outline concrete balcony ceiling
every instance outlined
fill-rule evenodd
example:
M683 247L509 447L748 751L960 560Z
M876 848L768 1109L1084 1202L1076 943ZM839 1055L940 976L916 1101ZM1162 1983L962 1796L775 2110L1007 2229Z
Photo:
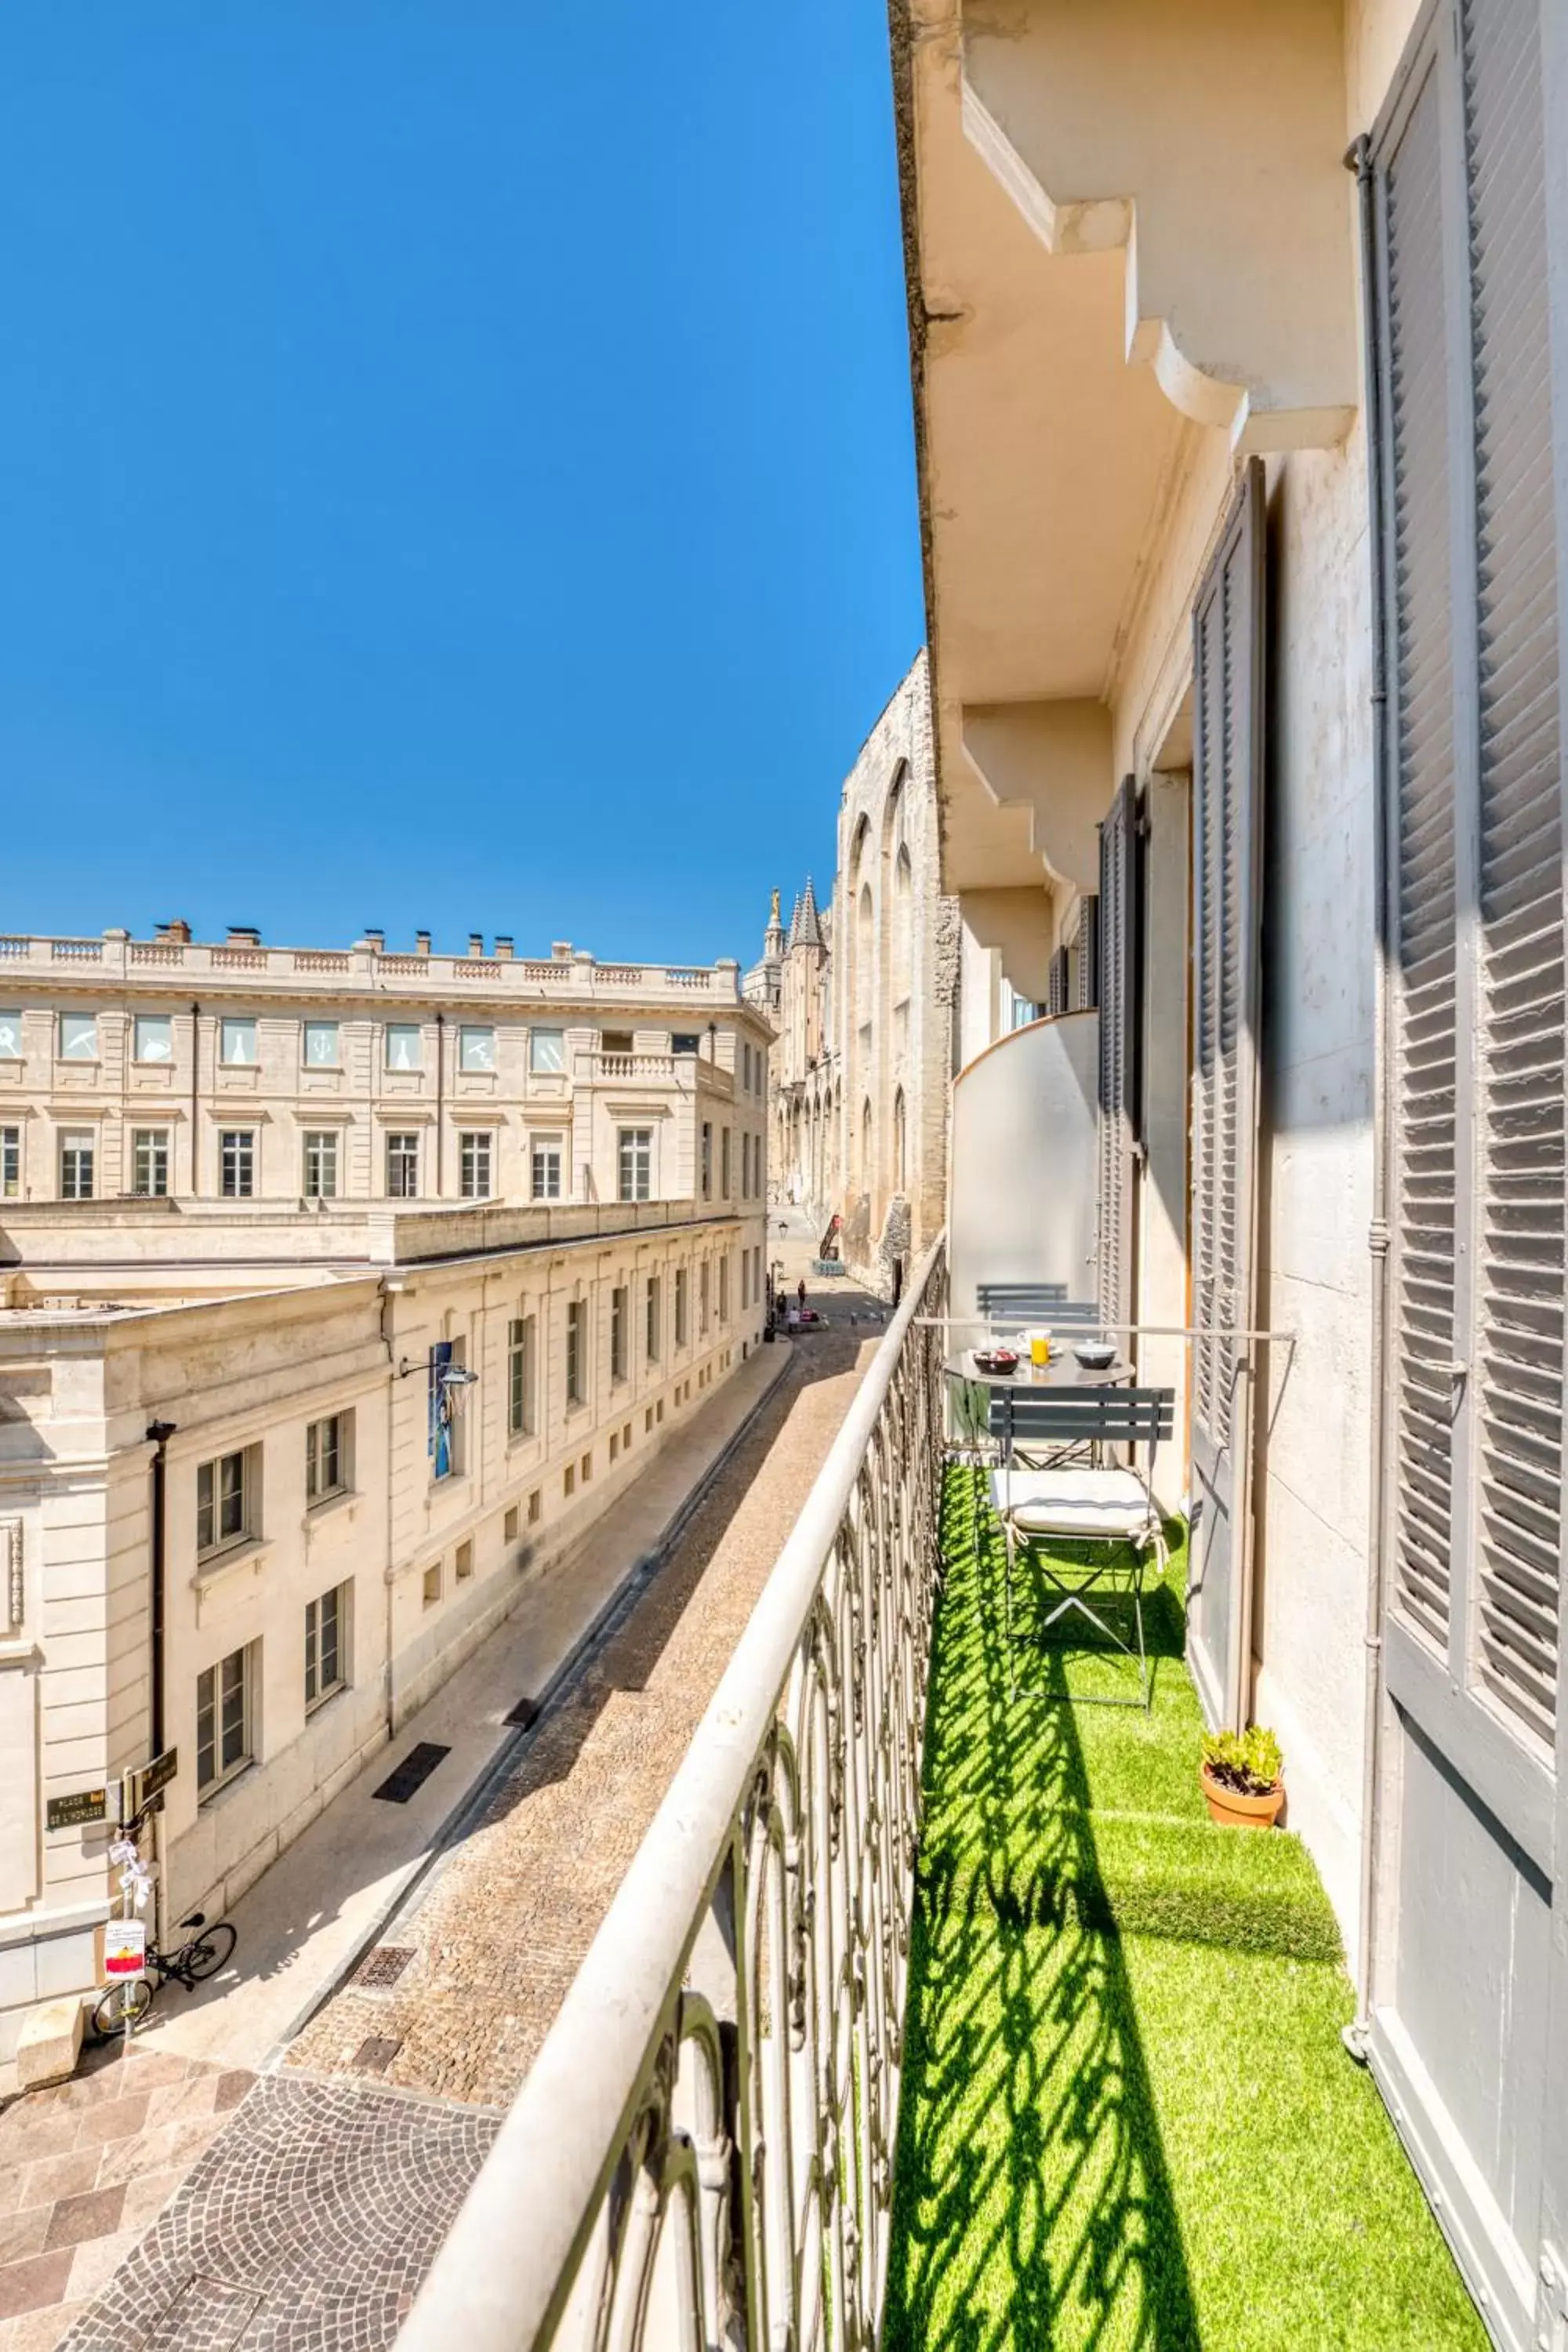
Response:
M943 887L967 893L1043 882L1093 887L1080 803L1100 814L1111 784L1107 704L1163 520L1196 436L1223 432L1236 453L1329 446L1344 436L1357 400L1357 370L1340 9L1333 0L1204 0L1176 8L1167 0L911 0L901 142L913 258L917 370L943 817Z

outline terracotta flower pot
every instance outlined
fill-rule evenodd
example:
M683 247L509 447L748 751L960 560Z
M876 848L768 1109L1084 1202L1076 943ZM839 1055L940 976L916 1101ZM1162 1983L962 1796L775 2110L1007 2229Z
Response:
M1228 1788L1213 1777L1207 1764L1200 1766L1200 1782L1212 1818L1222 1824L1243 1829L1261 1830L1272 1828L1284 1801L1285 1791L1282 1780L1265 1794L1250 1795Z

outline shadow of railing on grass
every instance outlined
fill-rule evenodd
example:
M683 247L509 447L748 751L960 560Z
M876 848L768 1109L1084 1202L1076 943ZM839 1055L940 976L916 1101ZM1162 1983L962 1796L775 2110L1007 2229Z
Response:
M928 1811L912 1941L901 2120L885 2341L892 2352L999 2352L1006 2345L1091 2347L1107 2341L1166 2352L1198 2343L1196 2314L1118 1928L1096 1851L1089 1775L1074 1706L1012 1697L1002 1592L1001 1542L977 1480L959 1475L949 1486L944 1549L949 1570L937 1625L927 1752ZM1173 1591L1162 1584L1147 1599L1145 1633L1156 1673L1180 1672L1184 1618ZM1065 1697L1083 1651L1030 1643L1033 1674Z

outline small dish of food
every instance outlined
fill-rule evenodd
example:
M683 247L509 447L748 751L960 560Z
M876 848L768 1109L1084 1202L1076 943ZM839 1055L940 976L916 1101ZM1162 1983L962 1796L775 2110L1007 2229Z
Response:
M1114 1343L1101 1340L1085 1340L1076 1344L1074 1353L1079 1364L1089 1370L1107 1370L1115 1360L1117 1352Z
M1020 1359L1015 1351L1005 1347L991 1349L978 1349L974 1351L973 1360L978 1370L984 1373L1005 1376L1013 1374L1016 1370Z

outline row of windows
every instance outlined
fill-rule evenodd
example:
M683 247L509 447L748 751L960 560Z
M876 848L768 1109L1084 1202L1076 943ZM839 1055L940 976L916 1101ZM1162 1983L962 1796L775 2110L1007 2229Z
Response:
M96 1063L100 1056L98 1014L63 1012L57 1016L57 1055L62 1061ZM137 1014L132 1023L133 1059L141 1065L170 1064L174 1058L174 1014ZM306 1069L335 1070L342 1067L342 1024L323 1018L300 1023L300 1064ZM425 1066L426 1028L418 1023L384 1024L384 1064L387 1071L420 1071ZM257 1017L224 1015L218 1023L219 1060L226 1067L257 1066L258 1060ZM488 1073L497 1068L497 1030L493 1024L463 1023L457 1026L457 1066L460 1071ZM536 1076L563 1075L567 1067L565 1033L560 1026L528 1026L528 1067ZM22 1013L0 1010L0 1061L23 1059ZM743 1083L747 1091L761 1091L762 1053L743 1043ZM701 1040L696 1033L671 1033L669 1049L677 1056L697 1056ZM603 1032L599 1043L604 1052L631 1054L634 1040L629 1033Z
M332 1128L302 1132L300 1192L308 1199L329 1199L340 1196L343 1139L342 1130ZM137 1197L166 1197L172 1185L172 1131L164 1127L134 1129L131 1139L132 1192ZM259 1143L255 1129L220 1129L218 1139L219 1192L223 1198L250 1198L256 1195ZM98 1147L96 1129L61 1129L58 1139L60 1198L73 1201L94 1198ZM621 1202L646 1202L653 1196L653 1129L641 1127L619 1129L617 1142L617 1191ZM460 1196L470 1201L494 1198L497 1141L491 1130L463 1130L458 1137ZM392 1131L384 1139L386 1197L396 1199L420 1198L421 1139L417 1131ZM530 1139L529 1158L530 1197L539 1202L562 1198L563 1138L539 1136ZM0 1197L18 1198L21 1183L21 1129L10 1125L0 1129ZM742 1198L760 1197L763 1170L762 1139L742 1133ZM712 1197L712 1129L704 1122L701 1139L701 1198ZM731 1129L724 1129L721 1139L721 1198L731 1194Z
M258 1639L228 1654L197 1677L196 1762L198 1799L206 1800L256 1760L262 1646ZM199 1560L209 1560L260 1534L261 1446L253 1444L197 1465L196 1549ZM303 1695L307 1715L348 1685L352 1584L345 1581L308 1603L303 1615ZM313 1507L352 1488L353 1413L341 1412L310 1423L305 1433L306 1501ZM510 1321L508 1338L509 1425L515 1434L532 1429L536 1409L536 1318L531 1313ZM567 1309L568 1391L586 1378L586 1304L574 1300ZM629 1337L630 1293L623 1284L612 1293L612 1376L623 1378ZM644 1286L645 1345L650 1361L658 1355L663 1278L651 1276ZM564 1465L562 1489L568 1499L594 1476L592 1451ZM443 1564L439 1559L423 1571L422 1604L433 1608L444 1595ZM460 1585L473 1574L473 1538L458 1541L453 1555L454 1579ZM687 1272L678 1268L675 1277L676 1343L681 1344L687 1308ZM608 1434L612 1465L631 1448L633 1425L629 1421ZM761 1247L742 1258L742 1287L755 1293L761 1278ZM644 1409L645 1435L662 1423L666 1408L661 1398ZM542 1490L535 1489L526 1498L527 1525L535 1527L542 1517ZM504 1515L505 1541L518 1540L522 1507L512 1505ZM727 1313L728 1264L719 1261L720 1318ZM690 1399L689 1378L673 1392L676 1406ZM699 1269L702 1309L706 1313L708 1267ZM710 1384L711 1367L698 1375L699 1388Z
M164 1127L134 1129L131 1138L131 1190L136 1197L165 1197L172 1185L172 1131ZM334 1128L302 1132L300 1193L311 1199L340 1196L343 1135ZM223 1198L250 1198L256 1195L259 1139L253 1129L225 1129L218 1135L218 1188ZM96 1129L61 1129L58 1138L59 1196L65 1200L94 1199L99 1147ZM458 1138L460 1194L466 1200L486 1200L495 1196L496 1139L490 1130L462 1131ZM652 1193L653 1136L650 1128L621 1129L618 1146L619 1198L627 1202L647 1201ZM418 1131L394 1131L384 1139L386 1197L399 1199L420 1198L421 1141ZM534 1137L529 1148L530 1196L538 1202L563 1197L563 1138ZM21 1191L22 1149L20 1127L0 1127L0 1197L17 1198Z
M237 1545L259 1540L262 1533L262 1448L259 1443L232 1450L198 1465L196 1475L195 1551L198 1564L208 1563ZM312 1421L304 1431L306 1507L311 1508L353 1490L353 1414L344 1411ZM510 1438L536 1434L539 1423L537 1317L529 1313L509 1319L507 1338L507 1427ZM569 1406L587 1402L589 1378L589 1303L582 1298L567 1302L563 1351L565 1394ZM617 1382L628 1378L633 1331L631 1286L624 1283L612 1288L610 1307L610 1378ZM651 1365L661 1360L664 1339L664 1276L652 1274L642 1280L641 1325L645 1360ZM459 1413L450 1424L447 1444L432 1456L432 1475L438 1480L460 1475L465 1467L464 1423ZM681 1266L673 1276L673 1345L679 1349L689 1343L689 1270ZM742 1255L742 1307L761 1298L761 1245ZM697 1269L698 1332L704 1337L710 1326L710 1267L705 1260ZM730 1264L721 1256L717 1262L717 1319L727 1323L730 1312ZM451 1364L462 1369L463 1342L447 1344Z

